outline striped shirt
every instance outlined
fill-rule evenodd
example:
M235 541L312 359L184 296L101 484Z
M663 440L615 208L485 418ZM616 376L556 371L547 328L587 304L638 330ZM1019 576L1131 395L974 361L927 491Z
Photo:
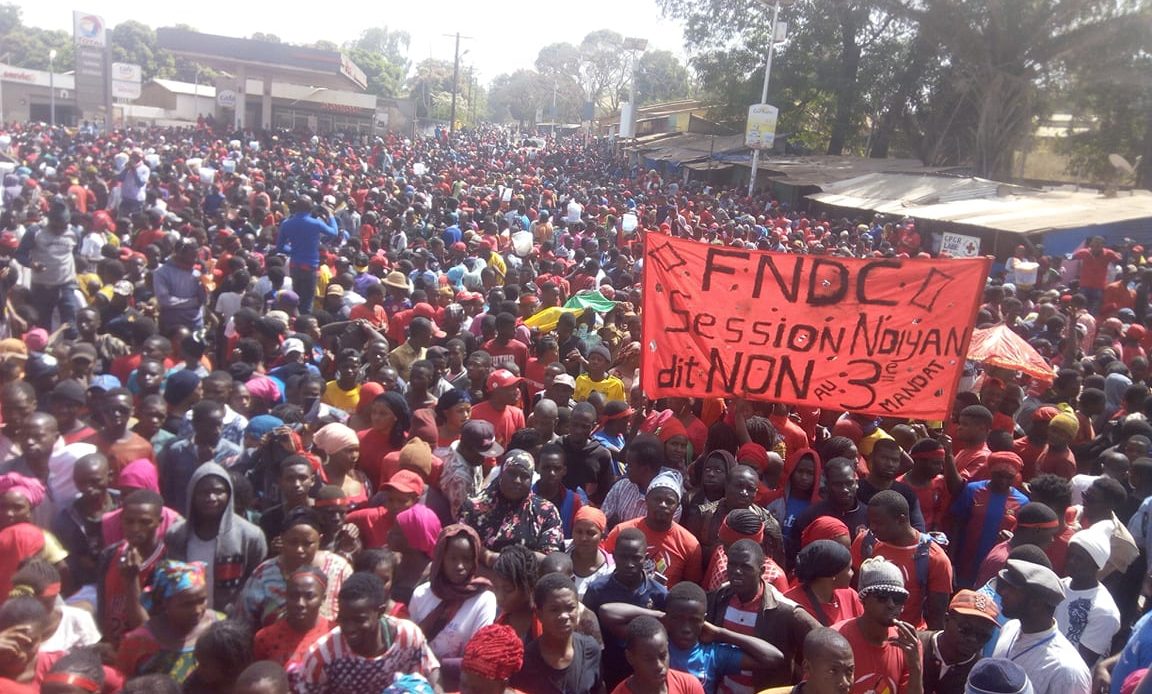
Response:
M316 641L309 649L300 667L292 673L297 694L337 694L381 692L391 685L396 674L416 673L430 679L432 672L438 670L440 665L417 625L407 620L384 616L380 621L388 626L385 642L387 648L381 655L369 658L354 653L338 627Z

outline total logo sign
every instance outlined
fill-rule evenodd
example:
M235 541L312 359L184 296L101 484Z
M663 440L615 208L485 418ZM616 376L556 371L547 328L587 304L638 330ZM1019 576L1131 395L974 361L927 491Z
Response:
M102 17L87 13L76 11L74 15L74 38L76 45L82 46L102 48L106 47L106 25Z

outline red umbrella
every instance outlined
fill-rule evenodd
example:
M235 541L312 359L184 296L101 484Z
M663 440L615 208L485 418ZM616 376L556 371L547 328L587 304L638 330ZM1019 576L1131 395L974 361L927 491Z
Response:
M1030 345L1021 337L1005 325L1001 324L991 328L975 330L970 343L967 359L988 365L1025 373L1038 379L1049 382L1054 381L1054 371L1052 366Z

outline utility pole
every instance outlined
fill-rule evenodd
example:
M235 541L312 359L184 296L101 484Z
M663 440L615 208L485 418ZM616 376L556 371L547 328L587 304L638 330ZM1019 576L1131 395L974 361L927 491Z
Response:
M557 97L558 83L557 78L554 77L553 93L552 98L552 112L551 116L552 126L552 138L555 139L556 131L557 109Z
M49 65L50 109L50 126L56 126L56 93L54 85L54 62L57 55L56 48L49 51Z
M449 130L450 135L454 133L457 107L457 96L459 89L458 85L460 58L460 42L462 38L469 39L473 37L463 36L458 32L453 35L447 34L444 36L455 36L454 66L453 77L453 87L451 101L451 106Z
M772 12L772 21L769 33L769 44L761 95L760 104L767 104L770 78L776 40L776 34L781 6L781 0L774 0ZM753 150L748 191L749 198L753 195L760 157L760 148Z

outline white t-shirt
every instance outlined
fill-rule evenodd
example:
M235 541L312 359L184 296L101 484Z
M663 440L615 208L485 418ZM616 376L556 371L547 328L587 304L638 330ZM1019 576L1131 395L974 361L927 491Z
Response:
M572 200L567 204L565 221L569 223L575 223L581 221L581 219L584 208L580 203L575 200Z
M1120 612L1109 591L1102 584L1088 590L1072 590L1071 585L1071 578L1064 578L1066 600L1058 606L1055 616L1060 630L1074 646L1082 646L1098 654L1107 655L1111 649L1112 640L1120 627Z
M1083 493L1097 480L1102 476L1082 474L1078 474L1073 476L1070 481L1072 501L1072 505L1081 505L1083 502Z
M462 657L465 646L477 630L494 622L497 611L496 599L492 591L486 590L466 600L449 622L429 644L437 658L458 658ZM432 612L442 601L432 592L431 584L426 582L416 586L407 607L412 621L418 624Z
M39 651L45 653L65 652L78 647L93 645L101 640L101 634L91 613L83 609L67 605L61 605L62 615L60 624L52 635L41 643Z

